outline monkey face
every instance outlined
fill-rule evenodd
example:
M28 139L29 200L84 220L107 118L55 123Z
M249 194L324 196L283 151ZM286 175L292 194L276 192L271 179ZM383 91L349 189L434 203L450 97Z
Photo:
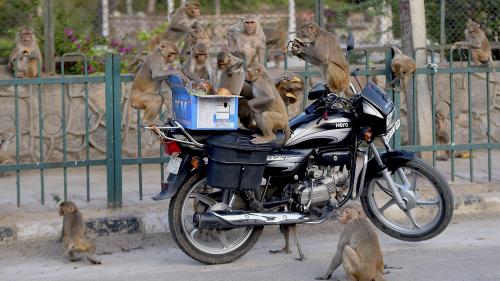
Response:
M175 44L169 41L162 41L159 46L161 55L162 55L164 59L164 63L171 63L175 61L177 57L178 51L178 50Z
M243 21L243 27L244 33L248 34L250 35L255 34L257 27L257 22L254 20L250 19Z
M248 66L247 69L245 80L252 82L263 76L264 70L265 72L263 65L262 65L258 63L253 63Z
M352 210L348 208L345 208L341 213L339 217L339 222L343 224L346 224L351 220L352 216Z
M191 18L198 18L200 15L201 14L200 9L200 5L197 1L193 1L193 2L186 4L185 9L187 15Z
M314 23L305 23L299 30L299 35L304 43L314 42L316 39L318 35L319 30L319 26L318 26Z
M32 42L33 36L32 32L28 30L23 30L21 33L21 41L26 44Z
M77 210L76 204L74 202L70 201L64 201L59 204L59 208L58 212L60 216L64 216L66 214L75 213Z

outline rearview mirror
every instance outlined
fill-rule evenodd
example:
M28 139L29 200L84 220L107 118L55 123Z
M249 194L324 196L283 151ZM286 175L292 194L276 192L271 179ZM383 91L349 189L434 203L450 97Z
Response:
M354 41L354 37L351 32L350 34L349 32L347 46L346 48L348 52L353 49L354 49L355 42Z
M308 99L311 100L316 100L328 94L328 90L325 84L318 83L320 84L316 84L309 92L308 95Z

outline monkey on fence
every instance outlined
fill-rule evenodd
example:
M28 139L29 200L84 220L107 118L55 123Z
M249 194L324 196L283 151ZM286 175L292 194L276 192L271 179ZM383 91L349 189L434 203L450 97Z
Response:
M393 80L387 86L391 86L398 81L400 81L401 87L400 91L403 91L406 95L406 91L408 84L409 78L415 72L416 68L416 64L414 60L408 56L404 55L401 50L394 46L392 48L395 54L391 62L391 69L395 76Z
M331 90L339 94L351 95L349 88L349 77L350 77L347 60L335 35L321 28L314 23L305 23L299 30L299 34L300 38L296 38L292 43L292 54L310 63L319 67L323 78Z
M86 229L82 214L78 209L75 203L71 201L65 201L60 203L58 212L60 216L63 216L63 227L62 236L65 249L65 254L69 255L69 260L73 262L81 260L81 258L75 256L75 253L84 253L88 261L93 264L101 264L101 261L94 256L96 248L94 243L85 237Z
M246 64L249 64L254 62L265 63L266 47L266 38L261 25L257 17L252 15L243 17L240 22L230 26L227 35L230 52L234 55L245 60Z
M178 49L174 43L167 41L162 41L158 47L150 54L146 58L144 62L135 76L131 90L131 105L133 109L144 109L143 124L151 123L157 116L163 104L164 98L159 92L159 89L163 80L169 75L177 73L179 72L171 65L177 59Z
M284 144L290 138L291 132L289 125L288 115L285 104L278 92L272 80L266 72L265 67L259 63L252 63L248 65L246 75L246 80L250 82L252 87L252 97L248 102L248 107L252 110L256 126L261 131L262 135L256 137L251 141L254 143L266 143L275 139L276 137L275 133L280 130L283 130L285 134L285 138L282 143Z
M267 27L263 28L266 39L266 45L268 56L267 60L273 59L275 63L275 68L279 68L280 59L284 59L284 57L286 46L287 36L287 32L276 28Z
M20 28L16 38L16 45L10 54L9 59L8 68L20 78L33 78L38 76L38 69L42 64L42 58L40 50L38 45L36 41L36 37L31 27L25 26ZM17 61L17 67L16 64L16 59Z
M383 275L384 265L383 257L378 236L374 229L363 215L363 211L358 207L345 207L339 218L339 222L346 225L342 232L337 246L337 250L329 267L326 273L317 277L316 280L324 280L329 279L334 271L342 264L349 280L372 281L381 281L385 280Z
M473 62L475 66L479 66L485 64L492 68L493 75L495 86L494 86L491 104L491 108L496 109L500 109L500 105L496 105L497 87L499 83L497 76L495 65L492 57L492 53L491 46L485 34L478 23L469 18L464 33L465 37L465 41L456 42L454 47L466 47L470 48L471 53Z

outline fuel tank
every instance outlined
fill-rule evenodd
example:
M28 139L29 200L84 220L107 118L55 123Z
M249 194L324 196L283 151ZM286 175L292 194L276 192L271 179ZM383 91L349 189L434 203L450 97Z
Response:
M321 115L303 113L290 120L290 126L293 132L290 138L285 145L285 148L315 148L338 144L352 136L353 126L352 118L349 113L339 112L334 113L329 113L327 120Z

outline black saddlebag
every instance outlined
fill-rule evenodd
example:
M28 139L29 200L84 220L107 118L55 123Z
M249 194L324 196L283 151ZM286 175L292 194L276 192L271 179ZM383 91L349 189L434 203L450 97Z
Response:
M251 142L251 136L234 133L230 134L211 137L208 141L208 166L207 177L208 185L219 188L241 190L256 190L260 187L265 167L267 163L267 155L271 150L271 146L267 144L262 144L256 145Z

